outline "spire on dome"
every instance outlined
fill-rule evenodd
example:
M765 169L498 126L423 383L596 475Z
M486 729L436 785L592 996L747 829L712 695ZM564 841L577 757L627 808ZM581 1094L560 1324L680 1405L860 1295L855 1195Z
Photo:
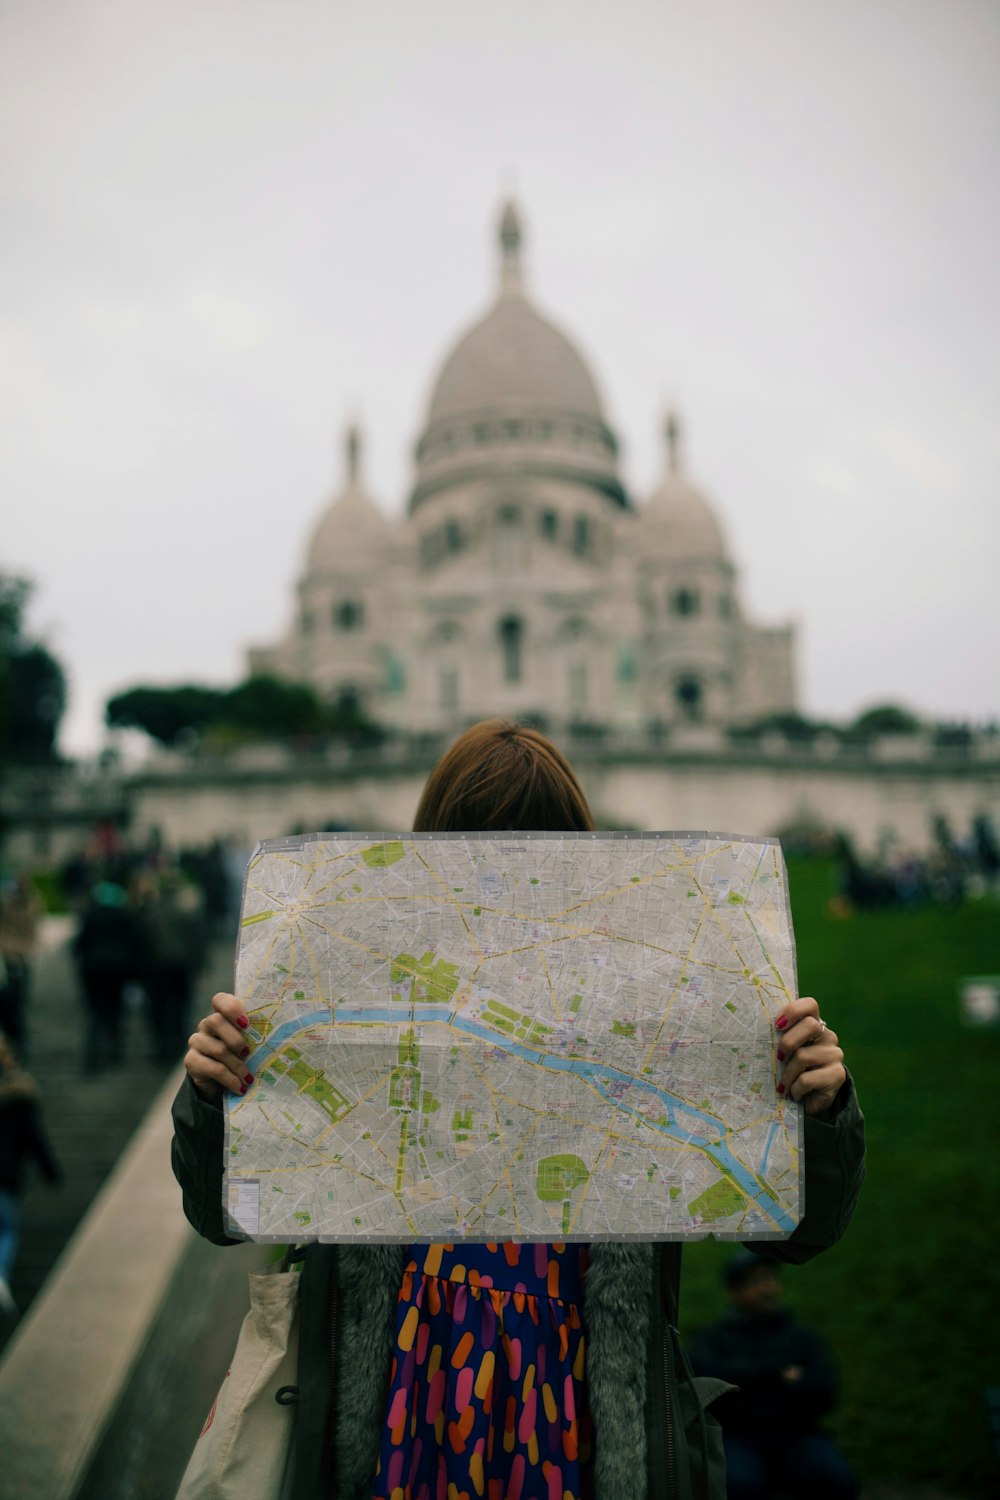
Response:
M352 487L358 483L360 468L361 434L358 425L352 422L347 428L345 441L347 465L347 475L349 483Z
M667 414L664 428L667 446L668 470L670 474L678 474L681 469L680 453L682 437L682 425L678 414L671 408Z
M500 222L499 235L501 250L502 287L507 288L519 287L521 283L521 260L520 256L523 234L519 215L513 200L508 199L504 206Z

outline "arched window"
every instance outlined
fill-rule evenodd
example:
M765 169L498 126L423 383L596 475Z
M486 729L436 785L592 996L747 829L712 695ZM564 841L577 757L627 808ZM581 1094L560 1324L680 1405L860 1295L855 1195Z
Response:
M462 548L464 539L461 524L457 519L449 518L445 523L445 538L446 550L450 553L458 553Z
M352 631L362 627L364 620L364 607L362 601L347 599L334 605L332 618L334 627L342 631Z
M584 515L579 515L574 518L573 539L573 550L580 555L586 554L590 549L592 539L589 518Z
M496 543L497 561L500 568L510 573L518 569L524 564L524 539L522 529L522 514L519 506L507 504L500 507L496 513Z
M704 706L702 685L699 679L693 676L686 676L679 679L675 687L675 698L682 717L690 721L699 720L702 716Z
M502 620L499 625L499 633L502 653L504 682L512 683L520 682L522 673L523 625L520 619L509 617Z
M697 590L689 588L681 588L674 591L670 597L670 610L674 615L690 617L696 615L700 609L700 598Z
M559 521L558 513L552 509L545 509L540 512L539 519L539 526L540 534L547 540L554 540L558 537Z

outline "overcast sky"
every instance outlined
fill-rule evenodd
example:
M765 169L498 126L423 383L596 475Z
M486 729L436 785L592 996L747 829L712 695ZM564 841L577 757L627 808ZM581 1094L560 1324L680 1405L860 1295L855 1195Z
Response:
M364 422L368 484L389 511L402 509L433 378L456 337L491 301L496 283L495 225L502 196L513 185L524 215L529 290L587 357L622 445L624 479L641 500L660 476L665 403L683 411L689 472L715 503L740 569L745 606L761 622L798 621L803 708L841 718L877 701L898 700L934 716L992 720L1000 710L1000 13L993 0L658 0L508 0L497 6L430 0L8 0L0 9L0 494L0 563L37 581L30 621L67 665L72 698L63 744L75 752L98 747L105 698L135 681L236 681L248 646L283 632L311 528L343 477L342 426L354 414Z

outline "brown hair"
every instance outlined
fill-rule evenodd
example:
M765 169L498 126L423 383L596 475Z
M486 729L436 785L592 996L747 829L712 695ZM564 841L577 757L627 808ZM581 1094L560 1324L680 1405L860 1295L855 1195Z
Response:
M472 832L490 830L533 831L593 831L594 825L589 806L573 771L563 754L538 730L510 721L492 719L476 724L462 734L443 755L427 779L412 826L416 832Z

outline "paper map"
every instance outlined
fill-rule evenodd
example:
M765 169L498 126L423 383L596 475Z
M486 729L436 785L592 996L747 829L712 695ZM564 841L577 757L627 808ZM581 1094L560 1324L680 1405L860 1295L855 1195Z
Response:
M247 866L235 985L250 1017L252 1087L227 1103L225 1203L232 1233L257 1240L394 1241L664 1239L785 1237L801 1218L801 1110L779 1098L774 1016L796 992L794 948L783 859L777 841L703 833L434 835L350 833L271 841L258 847Z

